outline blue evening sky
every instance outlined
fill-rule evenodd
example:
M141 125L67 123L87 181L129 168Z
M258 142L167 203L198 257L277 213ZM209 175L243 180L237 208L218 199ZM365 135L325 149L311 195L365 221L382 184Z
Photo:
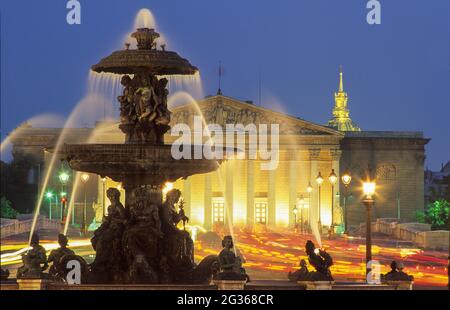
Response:
M450 158L450 0L413 1L409 0L382 0L382 24L374 27L366 23L366 0L251 1L239 0L216 1L206 0L82 0L82 24L70 26L66 22L66 0L44 0L38 1L2 0L0 4L1 14L1 121L2 139L20 123L38 114L51 112L66 116L85 94L88 68L115 49L121 48L123 35L131 30L135 15L140 8L150 8L156 19L158 29L169 38L168 49L177 51L200 69L206 96L217 91L217 66L220 59L225 69L222 87L224 94L241 99L258 101L258 76L261 71L263 106L275 108L310 121L323 124L330 118L334 92L338 85L338 69L340 64L344 66L345 87L350 97L349 105L353 120L365 130L401 130L422 131L432 140L427 147L427 165L434 170Z

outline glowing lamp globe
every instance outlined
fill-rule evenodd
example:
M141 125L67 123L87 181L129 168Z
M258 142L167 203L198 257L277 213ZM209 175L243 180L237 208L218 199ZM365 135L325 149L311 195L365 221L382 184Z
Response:
M376 186L375 182L372 182L368 181L363 183L363 192L367 200L368 199L372 199L373 194L374 196Z
M335 172L333 168L332 171L329 176L328 178L331 184L334 185L336 183L337 179L337 174L336 176Z
M310 193L311 193L313 189L311 183L311 182L308 183L307 192Z
M341 178L342 182L345 186L348 186L350 183L352 179L352 178L348 172L345 172L342 176Z
M66 172L61 172L59 175L59 179L62 184L66 184L68 181L70 177L68 173Z
M316 179L317 184L320 185L323 183L323 176L322 178L320 171Z

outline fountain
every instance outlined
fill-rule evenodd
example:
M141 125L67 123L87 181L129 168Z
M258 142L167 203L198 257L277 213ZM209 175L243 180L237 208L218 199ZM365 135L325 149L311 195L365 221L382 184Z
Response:
M173 159L171 152L171 145L164 144L163 136L170 128L170 112L167 106L167 79L161 76L182 75L195 75L199 70L175 52L165 50L165 45L158 48L156 40L160 35L152 28L139 28L131 35L137 42L137 49L131 49L129 44L122 50L114 52L90 68L97 73L103 72L122 75L123 94L117 98L120 103L120 128L125 135L125 144L66 144L57 149L48 149L58 154L76 171L94 173L121 183L125 191L125 207L119 201L120 192L113 188L108 189L107 194L111 204L108 209L108 215L101 226L97 229L92 240L93 247L96 251L96 257L90 268L88 279L83 280L92 283L143 283L147 284L208 283L213 273L217 268L217 256L207 256L198 266L194 262L193 242L187 231L177 228L178 223L188 221L180 204L180 212L176 211L175 205L180 202L180 192L175 189L168 192L164 203L162 190L165 183L196 174L211 172L219 167L221 160L213 159ZM201 145L190 147L193 154Z

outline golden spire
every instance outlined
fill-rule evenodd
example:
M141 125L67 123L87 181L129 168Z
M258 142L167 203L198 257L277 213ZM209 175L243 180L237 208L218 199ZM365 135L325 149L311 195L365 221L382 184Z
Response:
M333 111L333 118L328 122L328 126L336 129L342 131L360 131L361 129L353 123L349 116L349 111L347 107L348 97L347 93L344 91L343 80L343 73L342 66L340 66L339 75L339 88L337 93L336 91L334 95L335 99L335 103Z
M343 82L343 78L342 65L340 65L340 75L339 88L339 92L344 92Z

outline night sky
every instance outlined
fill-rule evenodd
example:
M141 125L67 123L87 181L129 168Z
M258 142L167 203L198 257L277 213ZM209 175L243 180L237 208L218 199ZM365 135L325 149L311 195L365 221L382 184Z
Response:
M364 130L399 130L422 131L432 140L427 147L426 166L436 170L450 158L450 0L418 1L397 0L382 1L382 25L372 26L366 23L366 0L253 1L235 0L219 1L203 0L155 1L82 0L82 25L67 25L66 20L66 0L25 1L21 0L1 0L1 131L2 139L21 122L41 113L56 113L66 117L85 94L89 67L114 50L122 48L122 37L131 30L136 12L142 8L149 8L156 18L158 30L169 38L167 49L176 51L200 69L206 96L217 91L217 69L219 60L223 62L224 70L222 89L225 95L258 103L259 75L261 75L262 105L288 113L319 124L325 124L330 117L334 101L333 92L337 89L339 64L344 66L345 89L349 94L349 105L352 119Z

